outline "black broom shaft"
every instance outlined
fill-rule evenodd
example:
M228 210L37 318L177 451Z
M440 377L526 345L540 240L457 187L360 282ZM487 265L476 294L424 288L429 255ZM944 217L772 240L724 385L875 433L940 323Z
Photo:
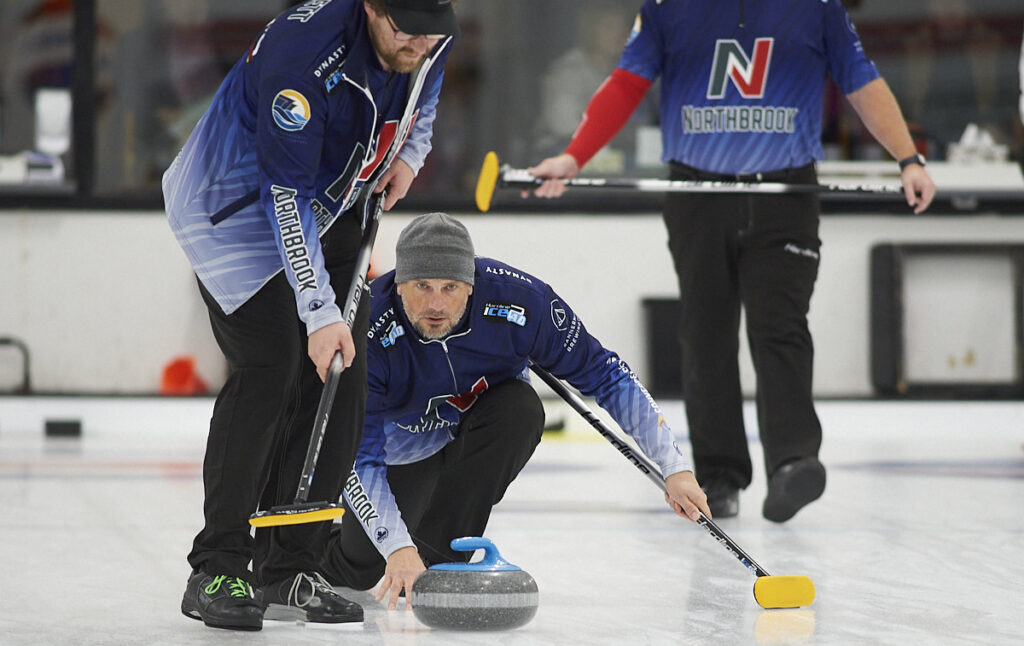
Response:
M773 182L746 182L726 180L673 180L649 178L595 178L578 177L564 180L567 186L585 188L629 189L647 192L712 192L735 193L822 193L829 192L844 193L903 194L903 187L878 185L797 184ZM534 177L524 170L512 169L503 169L499 176L498 185L504 188L533 188L541 184L545 179Z
M297 506L307 501L319 453L325 434L329 416L335 397L342 370L343 360L341 352L337 351L334 355L330 365L316 413L314 425L294 502Z
M635 451L610 428L595 415L581 398L571 391L557 378L536 364L531 364L531 369L566 402L579 413L607 440L624 456L664 492L666 491L664 480L658 468L644 456ZM749 570L758 577L771 576L747 554L719 527L710 519L701 512L698 521L717 541Z
M332 408L343 367L343 358L341 352L337 351L332 358L316 413L314 425L295 497L294 504L301 504L307 501L321 446L325 435L330 412ZM352 329L354 324L361 297L365 287L372 249L387 191L367 197L367 207L372 209L370 218L366 222L358 254L354 275L350 285L342 314L344 322Z

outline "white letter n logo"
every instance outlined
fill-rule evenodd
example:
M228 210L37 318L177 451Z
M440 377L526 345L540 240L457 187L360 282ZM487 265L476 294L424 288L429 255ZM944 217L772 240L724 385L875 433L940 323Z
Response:
M754 54L751 60L738 42L733 39L720 39L716 41L714 61L708 88L708 98L717 99L724 97L727 78L731 79L743 98L752 99L763 98L767 79L774 38L756 38L754 45Z

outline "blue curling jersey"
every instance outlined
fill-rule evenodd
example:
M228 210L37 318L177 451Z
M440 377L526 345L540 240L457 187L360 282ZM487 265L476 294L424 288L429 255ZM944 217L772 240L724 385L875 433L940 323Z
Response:
M473 290L460 325L442 340L422 340L406 317L395 287L393 271L374 280L371 285L371 316L367 342L368 390L365 427L354 470L345 487L345 499L384 558L396 550L413 544L385 477L387 465L409 464L433 456L454 438L463 415L471 409L479 396L491 387L513 379L529 380L529 362L534 362L596 400L660 468L665 476L692 468L676 442L657 405L626 363L589 334L580 319L549 285L531 275L492 259L477 258Z
M418 173L429 150L435 110L451 38L440 41L416 72L404 75L383 70L367 32L367 18L362 0L308 0L273 19L226 76L211 105L162 179L168 222L199 278L227 315L237 309L282 269L296 294L297 311L309 333L343 319L324 264L319 238L342 213L354 206L362 189L398 156Z
M664 161L676 161L710 172L731 174L769 171L802 166L824 157L820 139L826 73L830 74L845 95L880 77L875 65L866 57L850 17L838 0L646 0L638 15L618 67L652 81L662 76L660 114Z

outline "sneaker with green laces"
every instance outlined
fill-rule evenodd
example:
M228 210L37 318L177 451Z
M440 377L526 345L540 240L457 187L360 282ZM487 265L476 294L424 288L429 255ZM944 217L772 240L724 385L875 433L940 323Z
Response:
M209 627L242 630L261 630L263 621L263 610L260 604L255 601L253 589L249 583L242 578L225 575L209 575L203 572L197 572L190 575L181 606L182 613L190 618L201 620Z

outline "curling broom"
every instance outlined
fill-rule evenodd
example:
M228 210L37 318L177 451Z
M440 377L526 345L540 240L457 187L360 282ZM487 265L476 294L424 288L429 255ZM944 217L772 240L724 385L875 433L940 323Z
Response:
M343 367L343 355L338 350L332 358L314 420L314 425L295 498L291 504L274 506L250 515L249 524L255 527L266 527L299 524L333 520L344 513L344 507L338 502L308 502L309 491L321 447ZM372 249L387 192L386 190L366 198L364 205L364 228L353 277L342 314L343 320L351 329L354 324L359 302L365 287Z
M614 189L622 189L646 192L743 193L768 194L797 193L822 193L826 192L903 195L903 188L898 185L873 185L797 184L773 182L754 182L703 180L675 180L644 178L576 178L562 180L571 187ZM496 188L533 189L545 180L534 176L524 169L515 169L506 164L500 165L496 153L492 151L486 155L479 174L475 194L476 207L482 212L488 212Z
M801 575L771 575L738 546L717 524L701 512L696 522L706 529L714 539L756 576L753 591L755 599L760 606L770 609L805 607L811 605L815 597L815 586L809 577ZM666 491L664 480L656 465L631 447L595 415L581 398L574 393L560 380L536 364L531 364L532 370L565 401L580 414L625 457L663 491Z

